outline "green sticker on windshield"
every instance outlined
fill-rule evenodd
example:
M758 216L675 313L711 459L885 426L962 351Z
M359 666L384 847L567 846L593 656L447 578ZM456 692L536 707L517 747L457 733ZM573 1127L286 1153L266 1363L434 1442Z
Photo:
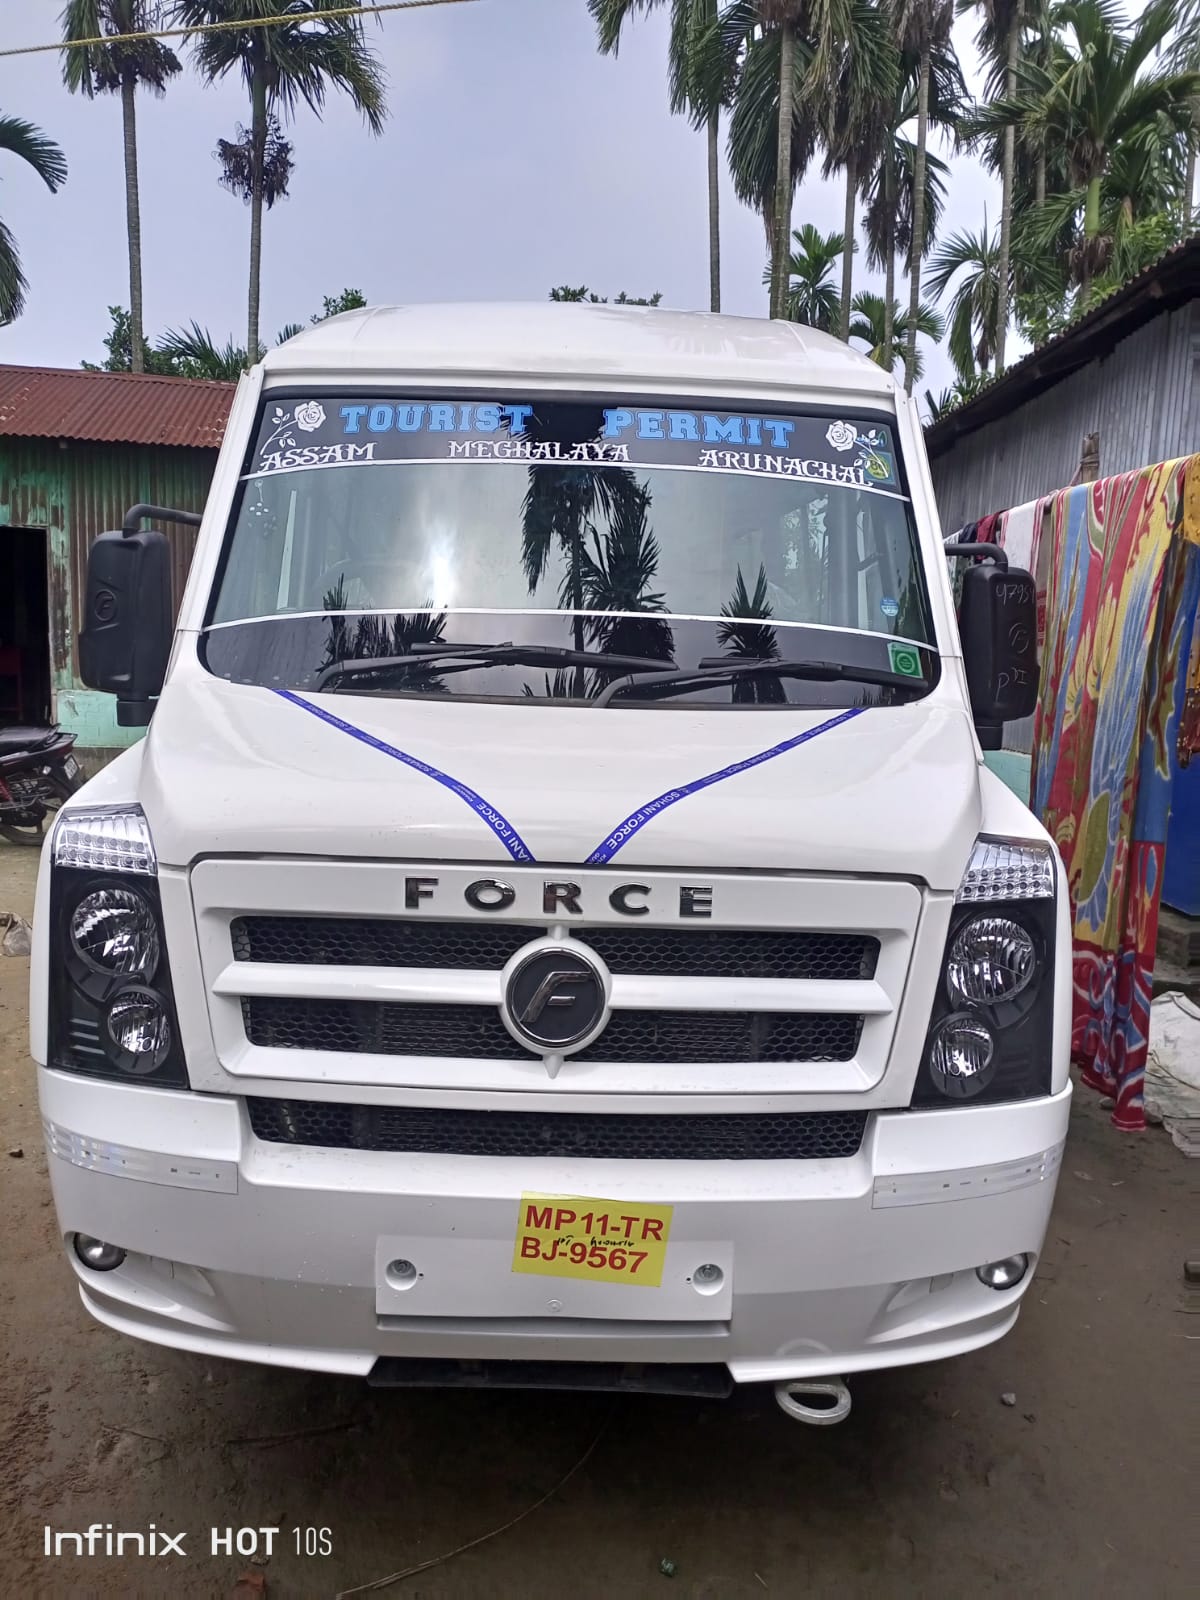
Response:
M922 678L924 674L919 650L912 646L905 644L889 642L888 649L891 670L898 674L911 677Z

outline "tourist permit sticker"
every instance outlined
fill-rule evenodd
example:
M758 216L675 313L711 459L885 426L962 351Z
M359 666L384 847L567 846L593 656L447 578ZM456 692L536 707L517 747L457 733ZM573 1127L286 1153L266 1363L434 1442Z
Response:
M521 1194L512 1268L513 1272L656 1287L661 1285L673 1206L648 1206L588 1197Z

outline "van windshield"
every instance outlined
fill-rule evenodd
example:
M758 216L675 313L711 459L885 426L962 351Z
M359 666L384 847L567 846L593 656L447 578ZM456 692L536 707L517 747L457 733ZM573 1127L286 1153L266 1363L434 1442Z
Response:
M267 399L240 489L201 649L208 670L237 681L298 689L530 699L596 699L630 665L689 668L718 657L835 663L907 675L920 690L936 675L925 589L892 429L885 417L777 413L674 403L352 395L315 392ZM877 703L889 698L888 685L753 674L670 703ZM432 657L504 645L532 660L465 661L439 671ZM370 671L332 673L340 662L378 660ZM553 649L589 657L556 665ZM640 682L617 702L641 698Z

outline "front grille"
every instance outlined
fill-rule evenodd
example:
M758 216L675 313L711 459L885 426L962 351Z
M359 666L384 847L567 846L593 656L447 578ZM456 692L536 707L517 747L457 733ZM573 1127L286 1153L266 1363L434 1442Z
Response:
M253 962L388 967L502 969L521 946L545 934L544 927L499 923L293 916L243 916L232 921L231 932L235 960ZM578 936L616 973L661 977L692 976L802 980L856 980L874 977L880 941L865 935L784 931L596 927L579 929Z
M701 1114L672 1115L503 1112L347 1104L251 1097L247 1102L252 1128L258 1139L276 1143L367 1151L509 1157L550 1157L649 1160L799 1160L847 1158L858 1153L867 1120L864 1112Z
M242 999L245 1034L253 1046L379 1054L523 1060L527 1054L512 1038L494 1007L451 1004L421 1004L268 997ZM615 1010L603 1034L571 1059L595 1062L632 1063L840 1062L854 1057L864 1020L854 1014Z

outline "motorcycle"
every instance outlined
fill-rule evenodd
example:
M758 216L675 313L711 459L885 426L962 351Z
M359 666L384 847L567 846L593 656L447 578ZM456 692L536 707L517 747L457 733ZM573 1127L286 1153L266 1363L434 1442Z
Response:
M81 765L72 753L76 738L56 727L12 727L0 728L0 837L13 844L41 846L46 815L77 791L86 780Z

